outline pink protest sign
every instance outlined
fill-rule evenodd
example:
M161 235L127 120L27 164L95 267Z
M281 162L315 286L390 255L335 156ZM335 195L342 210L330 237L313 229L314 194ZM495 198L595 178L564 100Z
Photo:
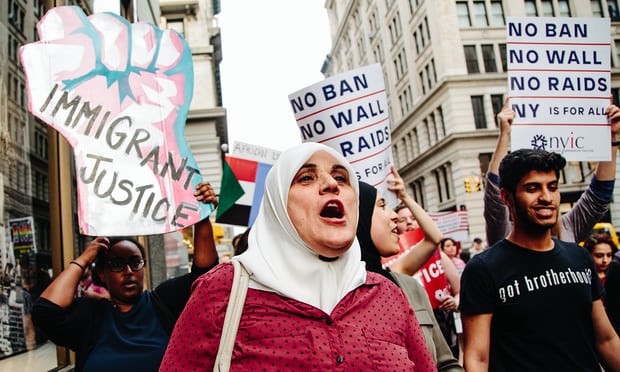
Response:
M135 235L158 234L182 229L208 216L213 210L213 205L200 203L193 196L194 188L203 180L185 138L184 131L193 89L193 69L190 50L184 39L174 31L160 29L149 23L130 23L120 16L110 13L99 13L86 17L79 7L65 6L50 9L37 25L40 40L21 47L20 56L27 82L30 111L65 137L74 149L79 204L78 214L81 233L88 235Z

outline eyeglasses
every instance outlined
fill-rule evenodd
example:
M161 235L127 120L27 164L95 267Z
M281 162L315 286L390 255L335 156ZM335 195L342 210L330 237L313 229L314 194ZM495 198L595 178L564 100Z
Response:
M141 258L137 257L131 257L127 260L120 258L115 258L106 262L106 267L108 267L110 271L115 272L120 272L124 271L128 264L132 271L138 271L142 269L145 264L145 260Z

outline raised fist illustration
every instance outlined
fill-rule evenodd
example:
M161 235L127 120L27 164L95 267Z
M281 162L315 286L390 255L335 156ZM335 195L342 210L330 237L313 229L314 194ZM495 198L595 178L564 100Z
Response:
M134 235L155 234L178 230L205 218L213 209L212 204L199 203L192 194L202 178L185 138L184 129L193 90L193 69L190 50L184 39L172 30L161 30L151 24L143 22L131 24L120 16L110 13L99 13L86 17L79 7L63 6L49 10L37 25L39 41L22 46L20 56L27 82L30 111L64 136L74 149L79 201L78 211L81 233L89 235Z

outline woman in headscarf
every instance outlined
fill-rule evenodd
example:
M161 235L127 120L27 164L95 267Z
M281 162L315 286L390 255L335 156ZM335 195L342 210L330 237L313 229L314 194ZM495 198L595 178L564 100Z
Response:
M391 271L382 267L381 258L391 256L399 252L399 237L396 226L399 215L385 203L386 202L376 188L364 182L359 182L360 191L359 220L356 234L360 245L362 254L362 259L366 264L367 270L381 274L403 289L413 309L422 329L426 343L435 362L440 372L462 372L463 368L454 356L443 335L433 313L432 307L425 290L417 280L411 276ZM425 236L439 238L440 232L434 223L431 225L424 223L420 226L424 230ZM426 250L427 260L434 250L421 246L420 250ZM396 181L390 188L394 190L403 185ZM401 177L394 171L397 180ZM435 245L432 241L430 246Z
M305 143L284 151L267 176L261 208L250 233L247 252L232 259L241 262L250 273L250 282L231 358L231 370L337 370L431 371L436 369L426 346L417 320L402 291L382 275L366 272L355 235L358 216L358 184L354 171L345 159L333 149L317 143ZM189 302L176 325L160 370L212 370L218 348L231 287L234 267L230 264L221 264L196 282Z

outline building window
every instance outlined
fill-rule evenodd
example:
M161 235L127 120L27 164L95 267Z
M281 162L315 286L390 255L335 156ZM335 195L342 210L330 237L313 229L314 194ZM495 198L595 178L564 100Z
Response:
M397 79L399 79L403 77L407 72L407 61L405 49L402 49L400 53L398 53L396 62L397 74Z
M559 16L562 17L571 17L570 7L568 1L569 0L558 0Z
M497 67L495 57L494 46L492 45L483 45L481 46L482 50L483 60L486 72L497 72Z
M445 165L440 167L434 171L440 204L451 199L451 185L452 183L449 178L450 176L450 164Z
M413 158L415 157L415 152L413 146L413 144L412 133L407 133L404 140L405 140L405 148L406 162L408 162Z
M609 15L611 19L611 21L620 21L620 16L619 12L618 4L617 0L607 0L607 7Z
M432 71L429 69L431 68L430 64L427 64L425 67L425 72L427 80L428 88L430 90L431 90L434 84L432 78Z
M420 24L418 27L419 33L420 35L422 48L424 48L426 45L426 40L423 28L423 24Z
M473 23L474 27L485 27L489 25L484 1L473 1Z
M361 24L361 19L359 13L359 9L355 9L354 14L353 12L353 17L355 25L359 28L361 28L362 22Z
M497 94L499 95L491 95L491 100L493 112L495 116L500 112L503 106L503 103L504 99L502 94Z
M504 13L503 9L502 0L456 0L456 6L457 16L460 28L476 27L501 26L505 25Z
M373 50L373 57L375 62L383 62L383 54L381 48L381 42L380 42L376 44Z
M525 4L526 16L533 17L539 16L548 17L569 17L571 16L569 0L525 0ZM596 14L603 8L595 1L590 2L594 17L599 15ZM617 0L610 0L615 1Z
M398 39L400 38L401 34L400 17L398 11L395 16L392 19L388 27L390 32L391 40L392 44L395 44Z
M441 132L445 137L447 134L444 118L443 111L441 107L437 107L438 124L441 129Z
M457 1L456 5L457 9L457 14L459 26L461 28L466 28L471 27L471 23L467 1Z
M603 10L602 0L592 0L590 1L591 7L591 9L593 17L603 17L605 16Z
M483 100L483 96L471 96L472 107L474 116L475 125L476 129L486 129L487 127L485 116L484 104Z
M426 87L424 83L425 83L425 78L424 80L423 72L420 72L419 75L420 82L423 94L426 94Z
M427 138L429 147L431 147L435 145L437 141L437 135L434 121L434 117L428 116L430 117L422 119L422 124L427 133Z
M376 11L373 11L371 15L369 20L370 28L371 32L376 32L378 29L378 24Z
M494 26L503 26L505 25L505 21L503 8L501 0L494 0L496 1L491 1L491 25Z
M8 8L9 10L8 19L10 24L22 34L24 34L24 26L25 10L21 6L16 0L9 0L9 4Z
M9 60L15 63L18 63L18 52L20 45L18 40L11 34L9 34L8 39L8 54Z
M411 183L410 186L412 190L412 195L415 201L424 209L425 209L425 201L424 194L425 196L424 182L424 178L420 178Z
M440 170L438 169L434 171L436 187L437 187L438 197L440 203L443 202L444 202L443 191L442 182L442 178L440 174Z
M525 3L526 16L531 17L537 17L538 15L538 13L535 0L526 0Z
M508 71L507 62L507 51L506 44L499 44L499 49L502 66L502 70L505 72Z
M170 30L173 30L180 34L180 35L185 36L185 32L183 19L182 18L180 19L168 19L166 24L166 28Z
M443 168L443 177L446 200L450 200L452 198L451 193L452 188L452 184L450 176L452 172L451 172L449 163L448 165L447 163Z
M464 48L465 55L467 68L469 74L478 73L480 72L478 63L478 59L476 51L476 47L473 45L465 45Z
M552 17L554 14L554 9L553 4L551 0L541 0L542 16L545 17Z
M408 85L402 92L399 98L400 103L401 107L401 114L404 116L409 113L411 109L413 106L413 102L411 90L411 87Z
M363 36L360 36L358 40L358 48L360 56L360 59L362 59L365 57L366 53L366 45L365 40Z
M429 123L430 123L429 127L432 132L433 138L434 136L434 141L435 143L438 142L440 137L439 136L436 119L434 113L431 113L429 116Z
M412 146L413 156L415 157L419 155L421 151L421 144L420 146L419 136L417 128L414 128L412 132Z

